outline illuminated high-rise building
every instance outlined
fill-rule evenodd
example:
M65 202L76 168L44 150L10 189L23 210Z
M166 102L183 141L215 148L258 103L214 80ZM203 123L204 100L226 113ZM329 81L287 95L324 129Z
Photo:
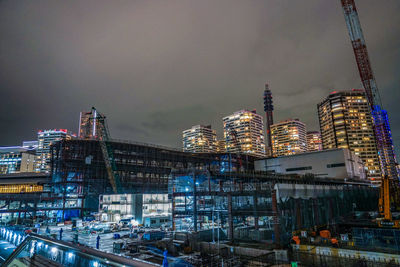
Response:
M226 141L224 140L217 140L217 152L220 153L225 153L226 151Z
M51 153L50 149L51 145L58 141L63 140L67 140L71 139L73 135L69 133L67 129L56 129L52 130L38 131L38 146L36 150L36 172L50 172L51 168L50 163L51 157Z
M255 110L251 111L247 110L240 110L231 115L227 116L223 118L224 133L224 137L226 142L226 151L231 153L232 152L238 152L240 153L249 154L260 157L265 157L265 141L263 120L261 115L257 114Z
M373 125L373 121L371 116L370 109L364 90L357 89L346 91L335 91L329 94L329 96L318 105L318 110L323 149L340 148L348 148L362 159L367 170L367 177L373 181L379 182L381 178L381 172L377 149L374 134Z
M274 157L284 156L307 152L307 148L306 125L302 122L297 119L290 119L271 125L271 135L273 154Z
M187 152L200 152L198 153L207 152L217 152L217 138L215 130L211 129L211 125L206 126L200 125L196 125L189 129L182 131L183 137L183 150Z
M94 108L92 108L91 111L86 111L80 112L79 130L78 131L79 138L86 139L97 139L100 135L99 131L101 126L102 126L100 121L98 119L99 116L105 116L103 115L98 113L98 111Z
M310 152L317 151L321 151L322 149L322 142L321 135L319 131L311 131L307 132L307 151Z

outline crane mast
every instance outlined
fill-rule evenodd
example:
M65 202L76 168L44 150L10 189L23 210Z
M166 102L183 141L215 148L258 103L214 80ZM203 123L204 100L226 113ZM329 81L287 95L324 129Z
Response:
M105 165L107 172L108 178L111 185L114 193L119 193L120 189L119 178L112 148L110 142L110 136L105 116L100 113L92 106L93 122L93 133L94 137L98 139L99 141L102 152Z
M395 156L394 149L387 112L383 110L377 85L370 62L366 45L354 0L341 0L341 2L349 34L358 68L361 80L363 84L373 119L374 125L374 132L381 168L383 176L387 176L397 184L399 175L396 167L397 163Z

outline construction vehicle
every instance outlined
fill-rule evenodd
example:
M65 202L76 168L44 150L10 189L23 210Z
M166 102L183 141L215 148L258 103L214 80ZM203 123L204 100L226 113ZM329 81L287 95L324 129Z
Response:
M99 140L104 160L105 165L107 172L109 181L112 187L114 193L120 193L120 181L115 162L114 155L112 147L110 140L110 136L106 120L106 116L98 112L95 107L92 107L92 116L93 134L95 139ZM95 133L97 128L97 134Z

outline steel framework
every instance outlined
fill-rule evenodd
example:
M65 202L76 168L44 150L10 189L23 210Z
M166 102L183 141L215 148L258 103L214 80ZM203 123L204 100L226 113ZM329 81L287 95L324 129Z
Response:
M378 189L370 187L369 182L307 177L295 175L279 175L263 172L232 172L228 173L210 172L189 169L174 172L169 186L172 204L173 227L177 230L188 230L196 232L205 230L225 228L229 241L252 241L273 240L276 244L289 242L291 231L335 223L343 216L351 214L355 204L358 210L375 210L378 196Z
M108 144L113 154L116 171L120 181L119 193L168 193L168 181L172 170L188 168L195 168L201 170L239 170L240 166L239 155L231 154L205 153L189 153L174 149L153 145L133 142L110 140ZM66 199L72 196L82 199L82 210L93 211L98 210L98 195L103 194L110 194L114 193L104 159L100 140L91 140L76 139L57 142L52 148L52 172L53 192L62 196ZM246 156L244 167L254 169L254 157Z

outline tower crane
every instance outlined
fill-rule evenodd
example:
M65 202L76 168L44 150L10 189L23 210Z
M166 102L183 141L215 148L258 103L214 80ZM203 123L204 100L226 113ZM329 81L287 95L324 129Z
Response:
M359 73L366 95L373 119L374 132L382 174L381 188L380 192L379 207L380 212L384 217L384 221L392 221L392 217L390 208L391 200L398 208L400 203L399 192L399 174L396 167L397 163L395 156L393 143L390 128L387 111L382 109L382 105L377 84L373 73L366 45L354 0L341 0L341 3L346 23L353 49L358 68Z
M382 109L382 105L377 85L370 62L366 45L354 0L341 0L341 2L348 30L354 53L362 83L364 87L367 98L371 111L374 123L374 132L383 176L386 175L390 178L397 181L399 175L396 168L397 163L396 161L388 117L386 110Z

